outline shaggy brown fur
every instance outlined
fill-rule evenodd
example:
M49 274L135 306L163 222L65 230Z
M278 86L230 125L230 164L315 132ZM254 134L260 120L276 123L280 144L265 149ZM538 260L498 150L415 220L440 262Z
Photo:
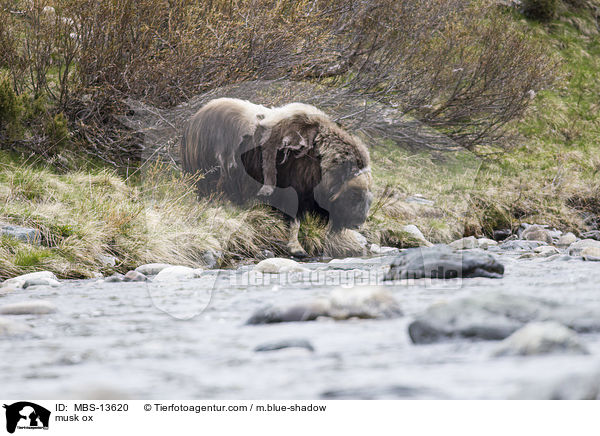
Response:
M371 199L370 187L371 181L368 150L362 142L342 129L326 115L315 107L296 102L280 108L269 108L241 100L224 98L211 101L196 113L185 130L182 142L182 157L184 170L190 172L202 171L205 175L199 187L201 193L223 192L236 203L243 203L263 195L263 199L293 219L297 219L308 211L329 218L332 228L351 228L359 226L366 218Z

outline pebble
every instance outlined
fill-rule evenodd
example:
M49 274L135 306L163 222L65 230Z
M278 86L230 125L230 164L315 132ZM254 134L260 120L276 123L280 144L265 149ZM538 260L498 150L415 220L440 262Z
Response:
M126 273L123 278L123 281L136 282L147 281L148 279L145 275L137 271L133 270L131 270Z
M202 269L194 269L189 267L183 266L170 266L170 267L163 269L155 276L154 281L157 282L173 281L180 280L191 279L199 277L202 273Z
M487 249L490 247L499 245L498 244L498 242L492 239L486 238L479 238L477 240L479 248L483 249Z
M296 261L290 259L280 258L269 258L261 261L254 267L254 272L269 273L277 273L300 272L305 272L309 270Z
M540 241L544 242L548 244L552 244L553 240L549 232L541 226L537 225L531 225L524 230L521 235L521 239L532 241Z
M569 232L563 235L558 239L557 246L562 247L567 247L577 241L577 238L573 233Z
M314 353L314 348L312 344L306 339L285 339L279 341L264 343L259 345L255 347L254 352L264 352L275 351L283 349L292 348L302 348Z
M470 236L468 237L462 238L451 243L448 245L451 247L458 250L468 249L479 248L479 244L477 240L474 236Z

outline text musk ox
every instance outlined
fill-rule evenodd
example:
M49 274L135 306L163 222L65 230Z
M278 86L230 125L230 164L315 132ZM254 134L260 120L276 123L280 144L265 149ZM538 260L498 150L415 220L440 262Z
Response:
M182 142L183 170L194 173L200 171L206 175L199 183L200 193L223 192L232 200L240 204L259 197L284 213L292 220L288 249L294 256L306 256L305 252L298 242L299 220L305 213L312 212L328 219L332 230L358 227L366 220L372 198L369 151L362 142L342 129L320 110L310 105L295 103L276 108L269 108L238 99L220 98L209 102L192 117L184 132Z

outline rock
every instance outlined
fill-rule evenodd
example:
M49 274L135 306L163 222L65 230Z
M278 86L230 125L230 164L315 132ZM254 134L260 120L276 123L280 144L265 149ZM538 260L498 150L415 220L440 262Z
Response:
M486 238L479 238L478 240L477 238L478 247L482 249L487 249L492 246L497 246L498 242L492 239Z
M417 226L413 225L407 225L402 228L402 231L407 233L409 234L417 240L421 242L424 246L432 246L433 244L427 240Z
M108 277L104 278L104 282L110 283L117 282L121 282L124 280L124 276L123 275L119 273L116 273Z
M252 315L245 323L249 325L267 324L274 323L311 321L316 320L319 316L328 316L329 304L325 301L316 301L303 304L299 304L281 308L272 306L268 306L255 311Z
M328 298L322 298L281 308L271 306L259 309L250 317L246 323L251 325L288 322L313 321L320 317L327 317L339 320L344 320L352 318L371 319L386 319L401 316L402 313L398 304L389 290L383 287L369 286L359 286L352 288L337 288L332 291Z
M348 230L348 231L355 239L361 248L362 247L367 247L368 243L367 238L356 230Z
M406 250L395 257L384 280L396 280L426 278L463 278L478 277L501 278L504 272L504 267L490 254L478 252L469 252L459 253L455 252L445 245L438 245L427 248L414 248Z
M270 342L258 345L254 350L256 352L264 352L275 351L288 348L302 348L314 353L314 348L308 340L304 339L286 339L274 342Z
M592 239L600 241L600 230L594 230L586 232L585 232L581 234L582 238L587 239Z
M581 251L581 255L585 261L600 261L600 247L596 247L590 246L592 247L586 247Z
M554 321L548 321L546 322L532 322L527 324L502 341L493 354L496 356L524 356L560 353L571 354L590 354L580 341L574 331Z
M557 242L557 246L565 248L566 247L577 241L577 237L572 233L570 232L563 235L559 238Z
M478 248L479 246L477 239L473 236L462 238L461 239L454 241L448 245L451 247L458 250Z
M403 315L400 307L390 291L386 288L374 286L358 286L350 288L339 287L333 290L330 295L329 300L330 305L328 315L335 319L363 318L368 319L393 318Z
M280 258L271 258L260 261L254 268L254 272L269 273L279 273L300 272L304 272L309 270L304 267L299 263L295 261L290 259Z
M145 275L137 271L133 270L127 272L123 278L123 281L136 282L147 281L148 279Z
M514 240L513 240L509 240L511 241L506 241L500 244L500 248L504 250L517 251L530 251L542 245L547 245L543 242L539 241Z
M401 251L398 248L394 247L390 247L384 246L382 247L377 244L371 244L369 248L369 251L373 254L384 255L397 254Z
M547 230L542 227L538 225L531 225L524 230L521 235L521 238L530 241L540 241L544 242L551 245L553 241L551 236Z
M545 262L552 261L569 261L574 259L574 258L568 255L564 254L554 254L556 255L552 255L544 259Z
M151 264L146 264L138 266L135 270L136 271L147 276L151 275L155 275L165 269L174 266L170 264L160 263L149 263Z
M261 255L260 258L263 259L267 259L274 258L275 256L275 254L270 250L266 249L261 251Z
M37 229L13 225L8 224L4 223L0 223L0 235L5 236L29 243L40 243L42 238L41 232Z
M117 257L110 255L105 255L101 254L96 257L98 262L103 265L107 267L115 267L119 260Z
M600 331L600 307L579 307L531 297L519 296L495 292L491 292L470 297L459 298L451 301L438 303L431 306L418 316L409 326L409 334L414 343L430 343L453 337L476 338L490 340L504 339L530 321L555 321L578 332L593 332Z
M31 330L30 327L25 324L14 321L12 319L2 318L0 316L0 337L5 336L17 335L29 332Z
M2 283L1 287L10 287L18 289L20 288L24 289L30 286L42 285L53 286L53 287L60 286L60 283L54 273L47 271L41 271L39 272L29 273L6 280Z
M537 257L548 257L556 254L560 254L560 252L556 247L552 246L542 246L534 248L534 253L538 254L537 255Z
M196 278L201 276L202 270L200 269L194 269L189 267L183 266L170 266L170 267L163 269L155 276L154 281L157 282L171 281L191 279Z
M41 300L35 301L27 301L5 305L0 307L0 314L8 315L43 314L48 314L56 312L56 306L49 302Z
M600 242L593 239L585 239L574 242L570 245L567 251L568 251L569 255L574 256L580 256L584 248L593 247L600 247Z
M506 239L512 235L512 231L509 229L502 229L498 230L493 231L493 239L497 241L502 241Z
M210 249L208 249L201 254L201 259L206 268L211 269L216 268L223 253Z
M426 199L422 195L418 194L415 194L415 195L407 197L405 201L408 203L419 204L421 205L432 206L434 205L434 201Z

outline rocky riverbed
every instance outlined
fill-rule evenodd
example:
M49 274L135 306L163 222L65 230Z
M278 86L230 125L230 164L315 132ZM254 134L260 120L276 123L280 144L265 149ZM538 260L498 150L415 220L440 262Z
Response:
M483 264L483 277L465 278L451 274L433 275L432 254L424 251L420 269L417 254L384 250L381 256L301 263L274 259L232 270L201 270L163 265L147 266L125 276L88 280L58 281L49 273L5 281L0 290L0 398L100 398L279 399L396 398L419 399L591 398L600 397L600 262L594 262L595 242L518 240L501 243L468 239L450 245L457 251L442 248L447 263L456 264L453 256L460 253L473 268L462 270L468 277ZM411 274L390 273L390 263L397 269L412 265Z

